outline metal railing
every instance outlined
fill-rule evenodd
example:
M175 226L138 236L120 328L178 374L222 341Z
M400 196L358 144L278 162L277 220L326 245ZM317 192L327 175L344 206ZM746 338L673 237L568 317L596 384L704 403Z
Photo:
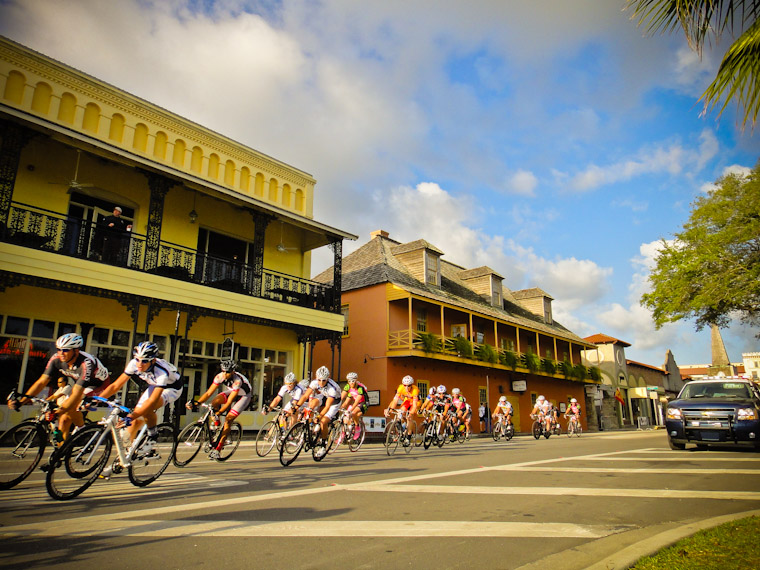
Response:
M161 241L150 253L146 236L135 232L115 231L109 228L71 216L63 216L58 213L14 202L11 206L7 226L0 227L0 241L27 247L186 281L239 293L330 312L336 312L334 288L313 281L263 268L257 276L253 265L216 257L171 242Z

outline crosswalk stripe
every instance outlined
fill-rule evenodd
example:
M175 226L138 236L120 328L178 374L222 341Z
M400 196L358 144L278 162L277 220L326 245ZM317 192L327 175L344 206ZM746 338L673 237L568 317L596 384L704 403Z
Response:
M719 469L697 468L692 469L678 468L638 468L634 467L616 468L595 467L529 466L525 467L519 466L498 466L490 469L501 471L542 471L576 473L616 473L639 474L687 474L720 475L732 474L745 475L757 475L758 469Z
M309 537L342 536L349 534L353 537L395 537L399 536L432 537L468 536L489 537L600 538L631 529L629 525L583 525L568 523L492 522L470 521L332 521L328 520L312 521L252 521L230 520L215 521L183 520L117 520L101 520L95 529L74 525L69 526L36 524L1 529L4 537L19 537L32 535L36 537L49 536L75 538L84 536L177 537L188 536L197 537L281 537L286 536Z
M353 484L339 487L349 491L418 493L447 494L476 494L509 495L578 496L611 497L656 498L693 499L746 500L760 501L760 492L724 491L712 491L656 489L606 488L550 487L510 487L451 485L418 485Z

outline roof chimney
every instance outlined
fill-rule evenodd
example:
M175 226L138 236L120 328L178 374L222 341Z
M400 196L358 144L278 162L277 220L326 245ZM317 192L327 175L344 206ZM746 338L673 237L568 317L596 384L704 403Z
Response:
M373 239L377 237L387 238L389 237L389 233L387 231L383 230L375 230L370 233L371 239Z

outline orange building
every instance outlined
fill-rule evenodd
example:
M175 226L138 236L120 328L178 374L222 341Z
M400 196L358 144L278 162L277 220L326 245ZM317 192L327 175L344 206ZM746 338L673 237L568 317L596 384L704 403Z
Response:
M529 431L532 423L529 416L538 394L543 394L563 411L570 398L576 398L586 410L594 411L593 398L596 388L585 390L586 385L598 383L598 370L583 365L581 352L595 347L555 321L552 316L551 297L539 288L513 292L502 285L503 277L488 267L467 269L444 260L442 251L424 240L402 244L390 238L387 232L375 231L371 240L342 260L342 306L344 329L340 345L318 342L313 349L312 369L327 364L336 380L342 380L348 372L355 371L373 394L373 405L367 413L369 427L376 431L382 428L382 409L388 405L403 376L409 374L415 378L422 394L426 394L429 388L442 384L449 390L458 386L473 408L473 432L478 432L478 406L484 401L492 411L500 396L505 395L515 408L514 421L517 431ZM329 270L314 278L318 282L331 283L333 272Z

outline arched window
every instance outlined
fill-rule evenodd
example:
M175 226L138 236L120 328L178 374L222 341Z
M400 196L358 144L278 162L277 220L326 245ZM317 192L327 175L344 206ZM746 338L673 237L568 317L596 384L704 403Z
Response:
M236 169L235 164L232 160L227 160L225 164L224 177L224 183L229 186L234 186L235 174Z
M163 161L166 160L166 155L168 139L167 135L162 131L157 131L155 138L153 155L155 158Z
M255 177L255 187L254 192L255 196L260 197L258 198L263 198L264 194L264 189L265 181L264 177L262 173L258 172Z
M66 92L61 97L57 120L66 123L73 124L75 119L77 99L73 94Z
M114 114L111 118L111 122L109 132L109 139L121 143L123 139L124 128L125 124L125 119L122 115L118 114Z
M147 152L148 132L148 127L142 123L138 123L135 128L133 144L134 149L144 153Z
M219 175L219 169L220 161L219 156L213 153L209 156L209 160L207 176L213 180L217 180Z
M82 129L93 133L98 133L101 113L99 106L91 102L86 104L82 125Z
M17 71L13 70L9 72L4 93L4 99L5 99L17 105L21 105L23 101L24 91L26 83L26 79L24 75Z
M295 210L301 212L305 212L305 202L304 191L301 189L297 189L296 192L295 206Z
M32 109L33 111L42 115L46 115L49 113L52 96L52 88L46 82L38 82L34 90L32 102Z
M269 182L269 188L268 199L273 202L278 202L278 184L276 179L271 178Z
M201 148L196 146L192 148L191 165L191 170L199 174L202 172L203 156L203 152Z
M291 198L292 194L290 185L286 183L282 188L282 204L287 208L291 208Z
M173 164L181 168L185 168L184 167L186 144L183 139L176 139L174 143L174 147L172 161Z
M242 167L240 174L240 189L245 192L248 192L250 189L250 178L251 176L249 167Z

